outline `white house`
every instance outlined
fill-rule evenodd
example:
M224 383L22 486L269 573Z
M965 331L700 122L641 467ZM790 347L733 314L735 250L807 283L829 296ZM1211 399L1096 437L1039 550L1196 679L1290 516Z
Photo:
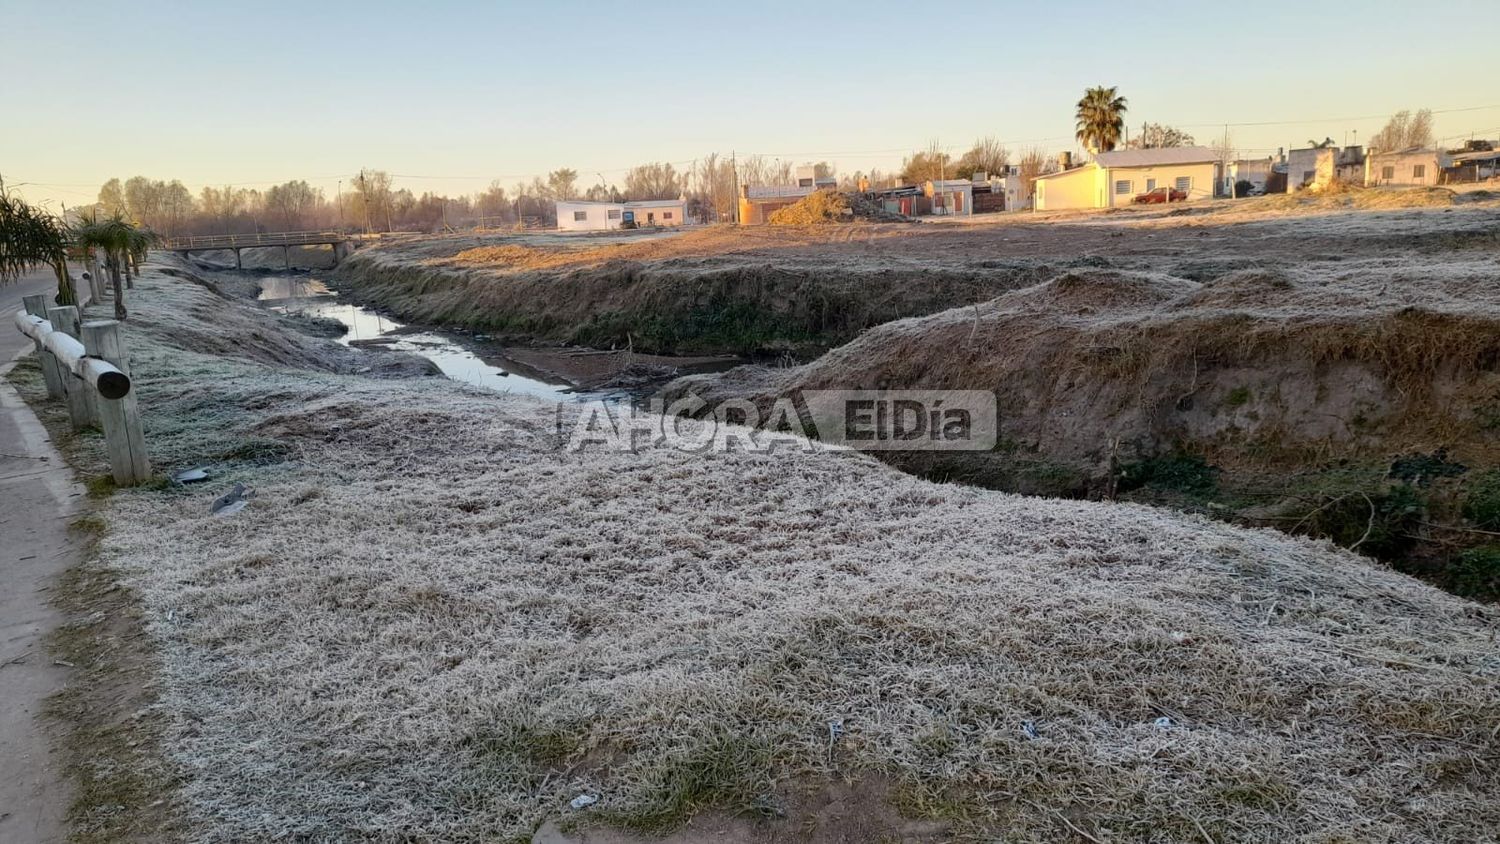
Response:
M618 202L571 200L557 202L557 228L561 231L594 231L618 229L627 222L632 222L638 227L680 226L684 224L686 215L686 201L680 198L671 200L650 200Z
M923 192L931 201L931 214L935 216L967 216L973 214L973 183L969 180L928 180L923 187Z
M1445 167L1451 166L1451 157L1444 151L1432 149L1413 148L1400 151L1372 153L1366 157L1364 182L1366 186L1430 186L1439 184Z
M1338 175L1339 157L1340 149L1332 146L1318 146L1309 148L1289 150L1287 157L1287 193L1295 193L1305 189L1321 190L1333 184Z
M1250 183L1252 195L1265 194L1268 181L1273 171L1274 159L1270 157L1260 159L1242 159L1229 162L1228 169L1221 193L1225 196L1233 196L1235 184L1242 181Z
M1187 195L1190 200L1212 198L1215 190L1218 156L1213 150L1202 146L1120 150L1100 153L1090 162L1081 166L1037 177L1035 184L1035 207L1039 210L1118 207L1131 205L1136 196L1162 188L1169 188Z

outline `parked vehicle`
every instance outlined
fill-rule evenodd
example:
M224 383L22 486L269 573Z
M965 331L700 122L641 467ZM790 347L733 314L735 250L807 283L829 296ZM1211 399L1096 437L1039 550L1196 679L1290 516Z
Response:
M1162 187L1136 196L1133 201L1136 204L1161 204L1169 202L1185 201L1188 197L1186 192L1171 188Z

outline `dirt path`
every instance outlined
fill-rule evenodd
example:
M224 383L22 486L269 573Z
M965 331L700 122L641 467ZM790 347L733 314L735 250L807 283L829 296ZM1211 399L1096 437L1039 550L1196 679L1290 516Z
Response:
M40 718L45 700L69 681L68 667L55 664L44 639L63 622L48 600L57 575L77 561L81 547L69 537L68 523L82 501L82 489L74 480L70 469L53 447L44 428L3 377L30 343L7 323L25 295L50 289L50 275L44 278L28 277L0 292L0 310L7 322L0 330L0 420L0 536L0 668L0 844L65 841L64 818L70 791L50 747L48 727Z

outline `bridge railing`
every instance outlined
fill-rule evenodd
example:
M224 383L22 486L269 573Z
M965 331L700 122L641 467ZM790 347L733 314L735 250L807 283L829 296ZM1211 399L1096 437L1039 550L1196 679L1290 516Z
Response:
M299 232L259 233L221 235L203 235L168 238L163 241L162 248L169 249L226 249L261 246L281 246L319 244L362 240L364 236L333 231L304 231Z

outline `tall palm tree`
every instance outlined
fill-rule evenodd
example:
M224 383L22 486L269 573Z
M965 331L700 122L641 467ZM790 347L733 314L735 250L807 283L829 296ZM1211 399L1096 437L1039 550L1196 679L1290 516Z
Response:
M61 305L77 305L78 301L67 266L66 256L69 238L65 227L57 218L14 197L0 194L0 284L12 282L39 264L47 264L53 268L58 284L57 303Z
M1118 95L1117 88L1098 86L1086 90L1082 99L1077 103L1076 120L1076 138L1092 153L1107 152L1119 145L1124 129L1124 114L1127 109L1127 99Z
M101 221L82 221L73 231L74 240L81 248L96 249L104 255L114 294L114 318L124 321L128 316L124 303L124 288L121 273L122 264L129 258L135 228L119 216Z

